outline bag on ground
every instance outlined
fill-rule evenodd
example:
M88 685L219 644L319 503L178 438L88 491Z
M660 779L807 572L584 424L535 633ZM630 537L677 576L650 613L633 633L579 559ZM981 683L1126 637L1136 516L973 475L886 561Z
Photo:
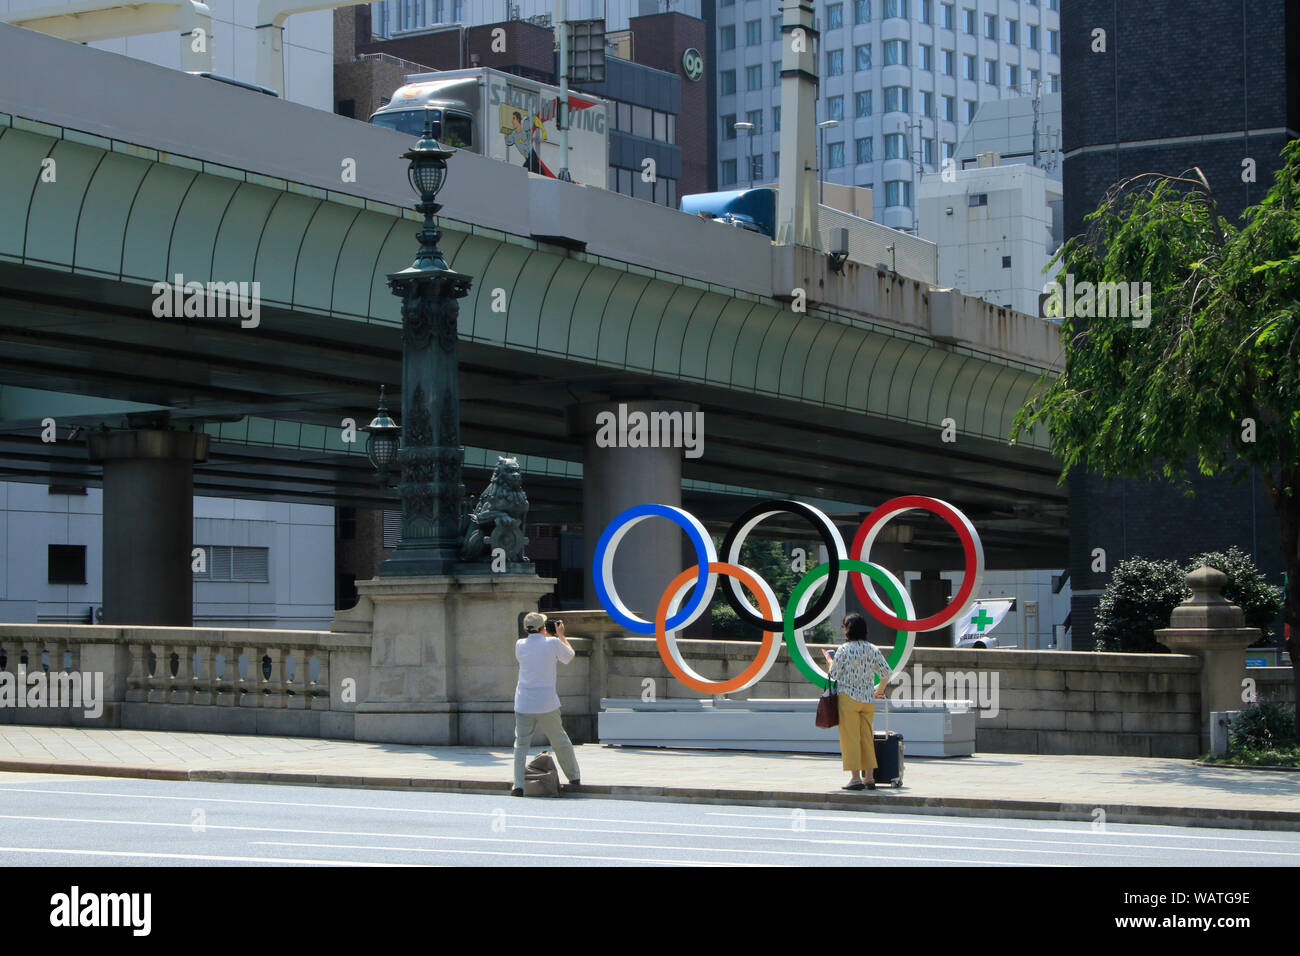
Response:
M526 767L525 796L558 796L560 791L559 776L555 761L549 752L544 751L529 761Z

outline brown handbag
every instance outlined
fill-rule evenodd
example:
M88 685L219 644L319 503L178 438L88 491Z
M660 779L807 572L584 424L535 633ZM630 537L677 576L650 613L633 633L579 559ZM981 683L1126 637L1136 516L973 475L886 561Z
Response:
M830 681L826 690L820 698L818 703L815 723L818 728L832 728L838 726L838 695L835 682Z

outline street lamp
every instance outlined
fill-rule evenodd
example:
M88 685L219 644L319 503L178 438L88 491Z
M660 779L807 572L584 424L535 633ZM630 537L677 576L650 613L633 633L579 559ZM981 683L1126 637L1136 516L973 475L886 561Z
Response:
M460 544L463 452L460 446L457 335L458 300L468 294L472 278L452 271L436 246L441 235L434 217L441 207L435 198L447 179L447 160L453 153L433 139L431 112L427 109L422 139L402 156L409 161L408 179L421 201L414 207L425 216L423 227L416 235L421 245L413 265L387 277L391 291L402 299L402 438L394 460L401 470L402 525L397 546L378 572L380 577L450 574L455 568ZM376 463L389 450L393 432L388 430L385 413L376 418L383 430L371 433Z
M818 159L819 183L819 204L824 204L824 179L825 131L838 126L838 121L833 119L817 123L820 139Z
M367 456L380 475L381 479L386 479L388 471L397 458L400 445L401 427L389 417L385 402L384 388L381 384L380 400L376 416L367 426L363 426L362 430L368 433L366 445Z
M747 121L743 121L732 124L735 130L748 132L747 161L748 165L747 176L747 188L752 188L753 169L752 160L752 138L755 128L755 124Z

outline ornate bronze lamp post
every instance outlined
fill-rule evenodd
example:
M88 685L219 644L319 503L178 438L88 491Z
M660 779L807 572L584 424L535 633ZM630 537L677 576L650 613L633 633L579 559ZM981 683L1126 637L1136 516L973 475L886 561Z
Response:
M377 572L382 577L450 574L455 568L460 542L461 506L465 493L461 480L463 453L460 446L457 330L458 300L468 294L472 278L452 271L436 246L441 235L434 217L442 206L434 200L446 179L446 160L454 151L442 148L434 138L428 111L422 139L402 156L409 161L408 179L421 200L414 208L425 216L423 228L416 234L421 244L416 260L408 268L388 276L391 291L402 299L403 338L402 395L402 438L397 460L401 475L402 524L397 547Z

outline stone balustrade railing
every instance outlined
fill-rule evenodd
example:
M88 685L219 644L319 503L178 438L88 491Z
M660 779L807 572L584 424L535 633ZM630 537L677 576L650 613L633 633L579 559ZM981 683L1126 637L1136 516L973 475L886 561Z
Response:
M351 715L369 689L370 645L364 636L314 631L10 624L0 626L0 672L32 675L44 670L52 676L77 673L102 685L103 711L95 720L80 717L75 707L0 707L0 722L79 724L144 728L277 733L351 737ZM211 713L211 709L250 712L226 718Z

